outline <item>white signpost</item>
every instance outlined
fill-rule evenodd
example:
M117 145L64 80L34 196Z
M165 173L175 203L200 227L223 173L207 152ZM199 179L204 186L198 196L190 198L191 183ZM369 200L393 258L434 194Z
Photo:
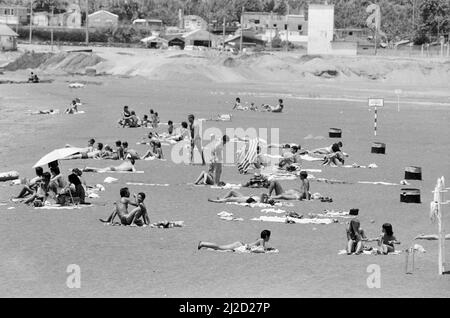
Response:
M442 212L442 206L448 203L444 199L444 193L448 191L445 187L445 181L444 177L438 179L437 184L434 191L434 197L433 201L431 205L431 218L433 222L437 222L438 226L438 274L443 275L445 271L444 262L445 264L445 236L442 224L442 220L443 216Z
M377 108L380 107L384 107L384 99L382 98L369 98L368 102L369 106L370 107L374 107L374 135L377 136Z

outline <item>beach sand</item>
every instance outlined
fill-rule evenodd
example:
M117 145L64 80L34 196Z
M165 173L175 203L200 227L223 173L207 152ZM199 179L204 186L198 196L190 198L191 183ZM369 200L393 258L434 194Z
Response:
M6 201L21 189L0 182L0 202L8 203L0 208L0 296L27 297L83 297L90 296L113 297L404 297L450 297L450 276L437 276L437 242L419 242L428 252L416 256L416 270L412 276L404 273L405 256L341 256L336 253L346 246L345 224L317 225L294 225L254 222L249 219L263 215L258 209L208 203L206 199L224 195L226 191L188 186L204 168L197 166L176 165L169 161L137 161L137 168L146 174L111 175L120 182L108 184L93 208L64 211L38 211ZM84 146L91 137L110 146L117 140L128 141L132 148L143 154L146 148L135 144L148 132L144 129L122 129L115 126L124 105L128 105L141 116L152 108L159 112L162 122L181 122L192 112L202 119L231 111L231 103L239 95L244 102L275 104L280 95L285 99L286 112L282 114L235 112L230 123L207 122L207 127L280 128L280 142L294 142L310 149L329 145L336 140L328 138L328 128L335 127L343 129L344 151L352 155L345 163L378 164L378 169L350 169L323 167L318 163L305 163L306 168L324 169L317 177L350 181L383 181L397 183L404 178L404 168L412 165L422 167L424 181L410 183L422 192L422 204L400 204L400 186L352 185L332 185L312 182L312 191L333 198L334 203L300 202L290 209L303 214L321 212L326 209L344 209L359 208L362 226L371 237L379 235L382 223L391 222L402 249L412 246L414 236L423 233L436 233L437 226L430 223L429 204L437 177L450 177L449 152L450 124L449 94L446 86L402 86L406 96L398 113L392 84L358 81L341 83L337 81L270 83L216 83L208 81L155 81L140 77L89 77L58 75L52 84L26 85L0 85L0 171L18 170L22 176L32 176L34 163L47 153L66 144ZM103 226L98 220L109 214L122 186L129 182L170 184L170 187L130 186L132 193L146 192L151 222L163 220L185 221L186 227L167 230ZM253 255L196 251L199 240L222 243L254 241L265 228L272 231L271 245L279 249L279 254ZM30 116L26 111L53 108L64 110L74 97L81 97L86 115ZM368 96L384 97L390 102L378 114L378 137L373 136L373 113L367 107ZM71 263L81 267L81 289L70 289L66 286L67 268ZM88 166L101 167L111 165L113 161L61 161L63 173L71 168ZM377 264L381 269L381 289L369 289L367 266ZM225 167L223 176L225 181L232 183L246 182L250 176L239 176L235 167ZM216 214L225 210L243 218L245 222L227 222L219 219ZM387 143L387 155L370 154L371 144L375 141ZM89 184L103 183L106 174L84 174ZM78 90L67 88L68 82L89 81L86 87ZM284 181L283 186L288 189L296 186L296 181ZM307 135L324 136L324 140L304 139ZM445 209L445 224L450 224L450 215ZM165 155L170 159L170 148L164 147ZM242 190L243 193L259 193L259 190ZM27 76L25 71L8 76Z

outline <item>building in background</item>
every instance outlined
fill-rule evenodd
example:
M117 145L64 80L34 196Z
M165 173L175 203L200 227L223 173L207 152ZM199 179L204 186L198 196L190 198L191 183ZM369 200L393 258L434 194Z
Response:
M0 24L0 51L13 51L17 50L17 40L18 34L15 32L5 24Z
M198 16L194 15L188 15L186 16L182 16L183 24L185 30L187 31L202 30L206 30L208 29L208 25L206 21L202 18Z
M89 19L88 21L89 27L100 29L105 28L114 28L118 27L119 20L119 16L108 11L104 10L99 10L89 15Z
M0 23L11 25L15 25L26 24L28 23L28 9L25 7L18 6L14 6L0 5Z
M331 43L334 37L334 5L310 4L308 10L308 55L321 54L332 54L332 47Z
M287 38L290 43L307 43L308 26L308 22L307 22L304 14L298 14L282 15L273 13L259 12L245 12L243 16L243 28L253 30L262 37L262 39L270 43L275 36L279 36L284 42Z
M185 42L185 46L194 46L211 47L216 44L216 39L217 39L215 35L205 30L198 29L187 33L182 36Z

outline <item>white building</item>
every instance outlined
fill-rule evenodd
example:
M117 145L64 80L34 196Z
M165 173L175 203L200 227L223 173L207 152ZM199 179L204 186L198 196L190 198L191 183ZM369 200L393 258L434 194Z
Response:
M312 55L317 54L333 54L332 44L334 33L334 5L310 4L308 11L308 54Z

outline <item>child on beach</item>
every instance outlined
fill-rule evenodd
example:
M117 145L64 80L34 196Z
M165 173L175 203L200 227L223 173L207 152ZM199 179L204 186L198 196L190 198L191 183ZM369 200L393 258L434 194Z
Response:
M397 240L394 234L392 225L388 223L386 223L382 225L382 233L380 237L372 239L369 239L366 241L371 242L377 242L380 249L380 253L384 255L395 252L395 249L394 244L401 244L401 242Z
M171 121L168 121L168 135L171 136L173 135L174 131L174 126L173 121L169 120Z
M146 197L144 193L140 193L136 196L134 194L135 202L130 200L130 193L128 188L122 188L120 191L121 198L118 203L114 203L114 209L112 214L106 220L100 219L101 222L110 224L114 222L114 219L118 216L122 225L128 226L133 225L141 226L150 224L150 222L145 204L144 203L145 197ZM137 207L130 212L128 212L128 206L130 205Z
M270 239L271 233L269 230L262 231L259 239L254 242L249 244L245 244L241 242L236 242L231 244L225 245L219 245L215 243L203 242L199 242L198 246L198 250L204 248L223 251L233 251L243 252L247 251L255 253L263 253L273 249L266 246Z
M347 229L347 242L348 240L347 249L347 255L351 255L353 254L358 255L362 253L364 247L363 245L363 241L367 239L366 238L364 230L360 227L360 222L358 219L354 219L350 221L349 226Z

